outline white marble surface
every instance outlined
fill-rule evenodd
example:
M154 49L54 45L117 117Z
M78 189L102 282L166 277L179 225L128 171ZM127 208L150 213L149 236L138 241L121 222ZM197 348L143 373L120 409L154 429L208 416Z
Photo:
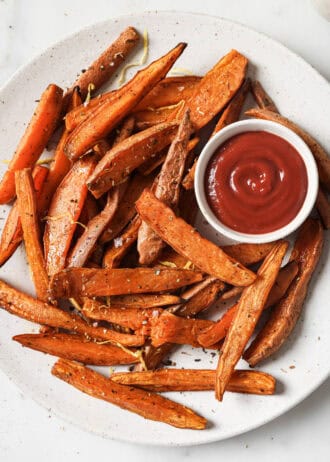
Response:
M51 411L43 409L27 398L0 371L0 460L10 462L33 459L38 462L46 459L50 462L59 460L82 461L104 457L118 460L149 461L158 462L170 459L175 462L187 459L198 461L206 457L210 461L226 458L236 461L262 460L266 462L277 461L310 461L312 456L321 462L329 460L330 380L320 387L316 392L296 408L273 422L257 430L223 442L205 446L189 448L161 448L137 446L105 440L86 433L56 418ZM115 1L95 0L91 2L79 0L0 0L0 86L4 83L16 69L49 45L84 26L108 17L151 9L192 11L217 15L241 22L278 40L299 54L330 80L330 65L328 52L330 43L330 24L317 13L308 0L223 0L183 0L179 1L125 0Z

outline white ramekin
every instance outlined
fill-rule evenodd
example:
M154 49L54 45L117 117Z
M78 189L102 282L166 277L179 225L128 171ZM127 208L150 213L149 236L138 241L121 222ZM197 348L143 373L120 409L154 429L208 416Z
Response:
M285 237L297 229L309 215L314 205L318 190L318 173L316 164L313 156L309 148L303 140L291 130L277 123L258 119L250 119L231 124L223 129L210 139L204 147L199 157L196 168L194 184L196 197L198 205L203 215L210 225L219 233L226 237L238 242L253 243L264 243L274 241ZM265 131L276 135L282 138L291 144L297 151L300 155L306 167L308 184L306 198L300 210L293 220L283 227L271 232L260 234L251 234L238 232L223 224L213 213L206 199L204 178L206 168L211 158L218 148L228 139L238 134L250 131Z

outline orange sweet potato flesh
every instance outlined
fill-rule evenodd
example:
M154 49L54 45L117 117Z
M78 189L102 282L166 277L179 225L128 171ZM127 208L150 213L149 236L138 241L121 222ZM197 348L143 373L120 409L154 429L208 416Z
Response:
M293 330L301 313L304 302L307 294L308 286L321 254L323 242L323 231L319 220L308 219L303 225L300 230L291 256L291 260L296 262L300 268L297 276L291 285L286 295L274 308L269 319L266 324L246 351L244 357L252 367L278 351L287 339Z
M124 196L121 200L116 214L109 228L105 229L99 240L101 244L108 242L117 237L121 231L125 228L136 214L135 203L145 188L150 186L153 182L154 178L153 176L145 177L137 173L130 179Z
M111 375L111 380L117 383L136 387L155 392L188 391L203 391L214 390L216 370L187 369L161 369L156 371L147 371L124 373L126 372L116 372ZM257 371L239 370L235 370L231 376L226 389L228 391L239 393L244 393L262 395L272 395L275 391L276 381L274 377L266 373Z
M123 307L142 308L142 309L150 307L161 307L178 303L182 300L179 296L168 294L161 294L157 295L149 294L136 294L132 295L124 295L114 296L110 298L110 307Z
M236 50L232 50L226 55L204 76L196 87L195 91L187 102L187 104L191 111L191 119L193 127L198 130L207 124L217 114L224 108L241 86L244 80L247 68L248 60Z
M9 213L1 235L0 246L0 266L2 266L13 254L22 241L23 237L23 232L19 213L17 201L15 201ZM43 189L49 170L47 167L37 165L34 169L32 174L33 178L34 188L36 195L37 206L39 204L40 196L42 195Z
M287 242L283 241L277 243L265 259L258 272L258 276L254 283L249 287L245 288L239 301L237 311L229 329L222 347L216 373L216 382L215 386L216 398L221 401L231 375L244 350L244 349L252 334L266 302L271 289L275 282L284 256L288 246Z
M154 193L158 199L175 210L179 202L180 186L188 154L188 143L191 132L191 127L189 110L186 110L182 119L176 135L172 142L165 160L155 184ZM165 246L164 242L147 223L142 222L138 232L137 248L139 253L139 262L140 264L149 266L157 260L160 255L162 250Z
M68 298L78 296L106 296L136 293L149 293L172 290L200 281L203 277L201 273L188 270L172 269L159 269L155 270L150 268L118 269L69 268L54 275L51 281L51 290L54 296Z
M184 102L183 100L173 106L169 106L146 110L138 112L134 114L136 122L136 127L138 131L142 131L152 127L156 125L181 118L181 112L184 107Z
M301 137L309 147L313 154L318 167L320 181L330 193L330 159L328 155L321 145L310 135L304 130L293 122L277 113L264 109L253 108L246 111L246 115L279 123L294 131L297 135Z
M165 343L188 344L198 348L200 345L197 339L200 333L214 324L213 321L197 319L186 319L172 314L167 311L165 311L156 316L149 318L149 323L143 326L142 332L151 336L152 346L159 347Z
M272 306L280 301L287 291L291 283L297 275L298 269L296 262L292 261L280 270L276 280L269 294L267 301L265 305L265 309ZM198 340L202 346L206 347L222 340L226 335L237 311L238 307L238 303L229 308L216 324L199 335Z
M229 245L222 247L225 253L243 263L244 265L249 266L262 260L267 256L274 246L274 242L269 243L255 244L244 243Z
M133 113L150 109L151 108L155 108L171 106L176 104L183 100L186 101L190 98L201 78L201 77L190 75L185 76L169 77L165 78L156 85L140 102L133 110Z
M0 204L5 204L13 200L15 196L15 172L22 169L33 167L45 148L53 132L56 127L60 117L62 106L62 98L63 90L54 84L50 84L41 96L40 101L34 112L30 122L24 134L19 143L7 169L0 183Z
M136 241L138 236L138 231L140 227L141 223L140 217L136 216L128 226L125 230L122 235L118 237L114 243L108 247L108 248L105 252L103 259L103 267L108 268L118 268L120 265L123 258L132 246Z
M114 75L118 68L131 52L138 43L140 38L138 32L133 27L128 26L107 49L103 51L101 55L76 79L74 83L65 96L67 98L77 85L80 89L83 100L86 97L89 84L93 84L96 91Z
M270 111L279 113L279 112L274 102L271 98L266 92L259 81L256 80L251 82L251 90L254 98L260 108L270 110Z
M120 97L112 101L106 101L98 107L92 115L78 126L71 134L65 146L64 150L70 159L76 159L82 155L96 144L103 138L124 119L129 112L136 106L146 93L147 93L164 77L185 48L187 44L181 43L165 55L152 63L146 68L138 72L132 80L125 87Z
M155 126L142 132L137 133L113 147L100 161L91 175L88 179L88 187L92 194L97 198L114 186L119 184L126 180L132 171L141 165L146 160L150 158L165 147L171 143L177 131L178 125L176 121Z
M88 324L81 318L77 315L73 313L69 313L37 299L17 290L0 280L0 306L12 314L35 323L46 325L51 327L64 329L70 331L95 339L108 341L115 344L118 343L128 346L141 346L144 342L144 337L140 335L123 334L107 328L101 327L94 327Z
M117 134L113 142L113 146L115 146L131 136L134 130L135 124L135 118L132 116L128 116L123 122L120 127L121 128L117 129Z
M108 402L135 413L150 420L159 421L180 428L187 428L201 430L206 427L206 420L198 415L190 409L161 396L138 388L124 386L116 383L96 372L77 363L61 359L55 363L52 369L52 374L83 392L91 396Z
M87 193L86 181L91 172L95 168L96 162L94 155L88 155L76 162L67 174L57 189L52 199L48 213L44 234L44 244L46 265L48 274L53 275L65 267L66 259L77 224Z
M59 141L54 154L54 160L51 164L48 177L43 188L43 192L38 203L38 210L42 217L48 209L49 205L56 190L59 185L72 166L71 162L65 154L63 148L70 133L64 128L62 135ZM73 108L81 104L81 99L78 86L76 87L70 96L69 107Z
M15 181L17 197L17 203L22 227L26 253L29 266L38 299L45 301L49 299L48 287L49 283L43 252L40 235L36 196L34 188L33 181L30 169L19 170L15 174Z
M109 191L106 204L102 211L96 215L87 223L86 227L74 246L67 260L67 267L82 267L86 263L96 244L98 239L104 230L112 221L118 208L121 196L125 189L126 184L114 188L110 191Z
M132 350L132 354L116 346L93 341L81 335L62 333L52 333L14 335L13 339L25 347L62 358L80 362L84 364L103 366L107 366L127 364L133 364L139 361L133 355L135 350Z
M217 246L201 236L193 227L180 218L176 217L172 210L156 198L152 192L146 188L136 203L137 210L142 219L166 242L179 253L193 263L196 267L212 276L234 285L246 286L252 283L255 279L254 273L226 254Z

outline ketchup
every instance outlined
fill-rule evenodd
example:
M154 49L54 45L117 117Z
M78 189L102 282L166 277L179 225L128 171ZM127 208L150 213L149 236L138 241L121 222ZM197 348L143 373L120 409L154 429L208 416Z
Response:
M272 232L286 225L295 218L303 204L307 191L307 173L305 165L301 157L295 148L284 139L268 132L260 131L240 133L226 141L215 153L207 166L205 180L205 192L210 207L215 215L223 224L236 231L251 234L258 234Z

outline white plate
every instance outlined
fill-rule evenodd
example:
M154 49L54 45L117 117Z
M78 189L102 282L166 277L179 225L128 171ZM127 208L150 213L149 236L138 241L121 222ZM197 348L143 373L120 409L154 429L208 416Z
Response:
M79 427L106 437L138 443L170 445L193 445L224 439L247 431L262 425L287 411L315 390L329 375L330 332L328 303L330 296L329 282L328 240L325 245L322 261L318 268L303 315L290 339L278 354L263 365L262 369L274 375L280 381L279 392L273 397L250 396L228 393L223 403L218 403L211 392L171 394L172 398L191 407L209 420L209 428L203 431L179 430L163 424L144 420L140 417L98 400L88 397L50 375L50 370L55 358L23 348L11 340L12 335L39 330L36 326L8 314L0 309L0 367L22 390L38 402ZM266 37L235 23L215 17L175 12L151 12L107 21L85 29L50 48L29 64L17 72L0 93L0 152L2 160L10 157L40 94L50 81L63 86L70 85L79 71L84 68L128 25L133 25L141 31L146 27L150 36L150 61L164 53L181 40L190 44L177 64L178 67L187 68L196 74L203 74L224 54L235 47L250 59L250 74L258 77L275 100L281 112L307 128L326 148L330 148L330 91L327 82L310 66L284 47ZM23 251L21 247L12 259L0 271L0 277L21 289L33 292ZM179 367L212 368L216 367L216 359L202 351L185 349L186 355L180 349L172 358ZM5 207L0 211L1 225L5 216Z

